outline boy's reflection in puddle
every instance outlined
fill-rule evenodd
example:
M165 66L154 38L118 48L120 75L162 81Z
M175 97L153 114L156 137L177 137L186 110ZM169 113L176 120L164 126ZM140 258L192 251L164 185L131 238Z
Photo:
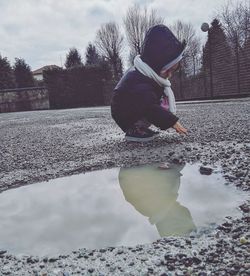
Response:
M155 224L160 235L160 236L181 235L189 233L196 228L194 224L190 213L188 209L180 204L177 200L181 174L180 172L184 166L178 166L178 167L165 170L161 170L156 166L144 166L140 168L121 168L119 174L119 182L126 200L134 206L136 210L143 215L148 217L151 224Z

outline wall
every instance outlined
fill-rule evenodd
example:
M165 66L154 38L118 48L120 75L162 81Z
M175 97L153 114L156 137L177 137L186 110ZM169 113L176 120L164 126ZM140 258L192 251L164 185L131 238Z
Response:
M0 113L7 112L26 111L30 110L49 109L50 107L48 94L48 90L46 88L42 87L34 87L30 88L26 88L12 89L0 90Z

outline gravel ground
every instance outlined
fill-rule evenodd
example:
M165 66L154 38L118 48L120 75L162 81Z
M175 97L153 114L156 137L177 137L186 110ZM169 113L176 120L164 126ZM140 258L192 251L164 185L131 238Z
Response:
M200 161L205 165L220 165L227 182L232 182L240 189L250 192L249 161L250 146L249 125L250 98L242 100L225 102L194 104L178 104L178 113L182 123L190 130L187 137L178 136L173 130L162 132L154 141L142 144L125 142L121 132L112 120L108 108L93 108L0 114L0 192L23 185L31 184L58 177L100 169L165 161L176 163ZM139 275L250 275L250 230L249 201L239 207L242 211L242 217L238 219L226 218L223 224L218 226L215 230L196 236L162 238L151 244L130 247L106 248L98 250L79 249L70 254L51 257L21 256L16 256L0 248L0 275Z

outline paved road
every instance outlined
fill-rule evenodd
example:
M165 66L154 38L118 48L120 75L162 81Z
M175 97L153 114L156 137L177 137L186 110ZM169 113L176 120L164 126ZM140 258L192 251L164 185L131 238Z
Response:
M156 160L162 160L171 151L178 152L191 143L202 143L208 146L213 145L218 142L239 142L249 143L249 110L250 102L247 98L245 101L241 101L196 104L178 105L178 115L181 121L189 130L189 136L181 137L172 130L163 132L155 141L141 145L124 143L122 131L112 121L108 107L70 109L66 110L55 110L0 114L0 152L1 156L0 163L0 190L8 186L31 183L50 178L93 169L150 162Z
M143 144L124 142L124 135L111 119L110 113L107 107L41 111L0 114L0 191L26 184L30 184L56 177L84 172L97 169L132 165L163 161L168 161L177 163L198 161L204 164L220 164L228 181L244 190L249 190L250 184L249 169L250 138L249 133L250 99L233 100L233 101L191 104L178 104L178 115L184 126L190 131L187 137L180 136L172 130L161 132L160 136L151 142ZM55 271L68 271L74 275L78 273L85 275L92 273L96 275L149 275L165 275L171 271L197 274L205 271L206 275L236 275L241 269L241 275L249 275L250 271L247 246L240 243L239 238L244 236L250 240L249 217L249 203L246 203L243 219L237 220L230 220L217 231L204 238L177 238L161 240L151 245L140 246L136 249L126 248L120 251L111 249L93 252L89 251L77 251L68 256L57 258L47 263L40 259L19 259L0 250L0 275L8 274L19 275L34 275L33 270L50 275L58 275ZM179 256L180 251L185 255Z

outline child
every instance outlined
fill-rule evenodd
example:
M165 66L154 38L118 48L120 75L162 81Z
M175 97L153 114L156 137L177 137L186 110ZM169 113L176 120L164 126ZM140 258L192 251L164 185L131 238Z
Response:
M184 166L183 165L171 170L159 170L154 166L149 167L121 168L118 175L119 183L126 201L130 203L133 207L145 217L149 217L149 222L153 225L155 224L157 230L161 236L178 235L183 235L189 233L196 228L189 210L180 204L177 199L178 197L182 174L180 173Z
M111 106L111 113L113 118L120 128L126 133L125 138L128 141L136 141L140 142L149 141L153 139L155 135L159 133L147 128L152 124L164 131L172 126L178 133L186 134L187 130L178 122L178 118L175 114L176 110L174 95L171 89L171 84L168 79L172 76L173 72L178 69L180 60L182 59L185 46L185 42L181 43L165 25L156 25L147 31L144 41L141 56L136 56L134 60L134 67L127 71L115 88ZM165 99L165 106L161 105L161 99ZM166 96L168 101L166 103Z

